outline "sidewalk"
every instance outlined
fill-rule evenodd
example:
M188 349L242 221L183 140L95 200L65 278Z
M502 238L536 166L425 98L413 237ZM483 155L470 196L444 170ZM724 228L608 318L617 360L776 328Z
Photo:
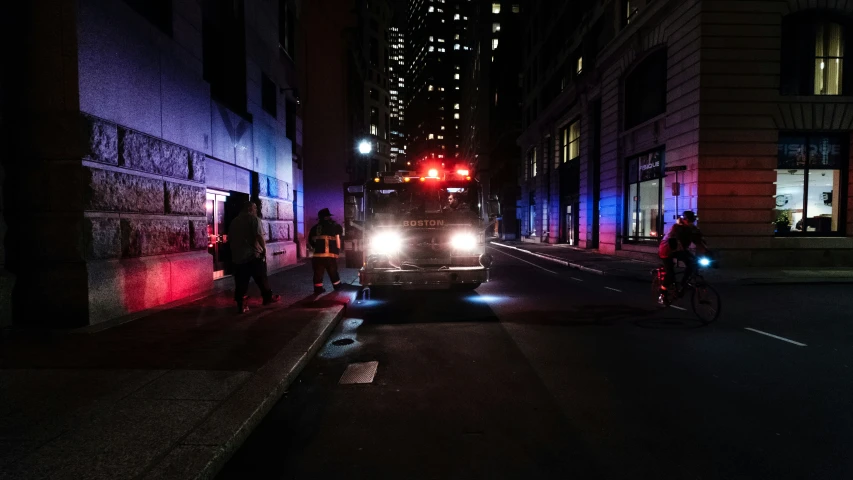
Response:
M355 286L313 298L310 267L303 264L269 277L274 291L283 295L281 303L261 307L258 289L252 283L250 312L237 315L231 288L179 307L165 310L96 333L37 334L16 332L3 341L0 351L0 479L48 478L52 479L211 478L247 437L325 341L357 291ZM352 283L358 277L355 269L341 269L343 282Z
M642 281L649 281L651 269L656 267L657 263L603 254L561 244L540 244L512 241L493 241L492 244L506 252L516 251L562 265L600 275L617 276ZM704 277L711 282L725 284L753 285L835 283L853 283L853 268L836 267L826 268L767 268L751 267L727 268L723 266L717 269L712 268L703 270Z

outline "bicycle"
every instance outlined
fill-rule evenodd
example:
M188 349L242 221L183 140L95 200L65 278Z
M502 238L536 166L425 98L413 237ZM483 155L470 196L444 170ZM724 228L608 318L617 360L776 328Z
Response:
M680 292L674 287L680 284L679 277L684 275L684 269L677 270L669 288L665 291L667 306L671 305L684 297L688 290L691 294L691 305L693 311L702 323L708 324L718 319L721 312L721 300L718 293L704 278L701 274L701 268L709 266L712 261L706 257L698 257L696 271L692 277L688 279L685 290ZM651 271L652 277L652 293L656 303L659 299L661 294L660 287L665 277L665 267L661 265ZM678 261L675 266L678 267Z

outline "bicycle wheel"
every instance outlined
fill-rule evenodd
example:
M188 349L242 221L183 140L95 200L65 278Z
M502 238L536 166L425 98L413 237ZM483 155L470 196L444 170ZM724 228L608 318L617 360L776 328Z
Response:
M721 300L719 295L715 289L706 283L700 282L694 286L691 299L692 307L694 312L703 323L710 323L718 319L721 312Z

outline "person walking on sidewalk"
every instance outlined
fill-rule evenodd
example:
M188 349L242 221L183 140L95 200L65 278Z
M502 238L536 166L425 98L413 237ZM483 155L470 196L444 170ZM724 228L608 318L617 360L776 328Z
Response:
M234 268L235 289L234 296L240 314L248 311L247 294L250 276L261 290L264 305L280 301L280 295L273 294L269 284L267 273L265 240L263 233L262 221L257 217L257 205L251 201L246 201L240 214L233 219L228 229L228 242L231 249Z
M318 224L311 228L308 239L308 243L313 253L312 261L313 271L314 293L319 294L324 292L323 284L324 274L327 270L334 289L338 290L342 286L338 270L337 259L341 249L341 237L343 230L341 226L332 220L332 215L327 207L318 212Z

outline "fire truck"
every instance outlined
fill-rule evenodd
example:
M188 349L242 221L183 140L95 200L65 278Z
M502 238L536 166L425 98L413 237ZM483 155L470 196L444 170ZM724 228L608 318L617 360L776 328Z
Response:
M361 285L373 290L400 289L447 289L472 290L489 280L489 272L493 259L485 250L485 232L500 215L498 199L484 199L481 187L468 168L445 169L432 166L421 172L403 171L384 173L371 179L365 184L345 184L344 245L348 267L358 268Z

